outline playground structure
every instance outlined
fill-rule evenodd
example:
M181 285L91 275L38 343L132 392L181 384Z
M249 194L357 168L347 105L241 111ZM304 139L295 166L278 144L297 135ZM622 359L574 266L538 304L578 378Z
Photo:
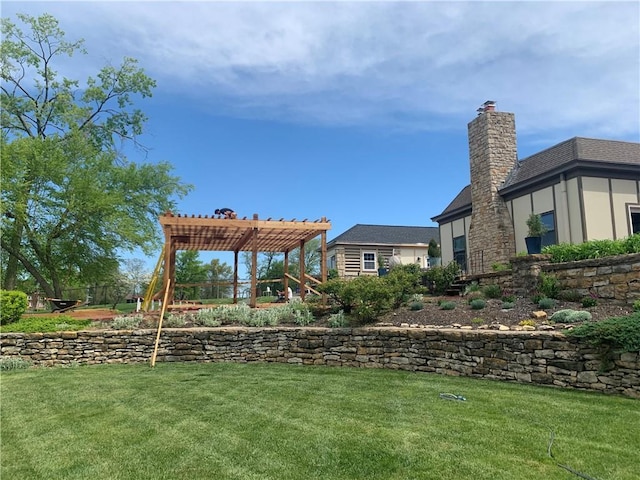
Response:
M251 218L217 218L213 216L193 215L189 216L167 212L159 217L165 238L164 245L142 305L142 311L148 311L153 299L164 296L169 303L173 303L175 295L175 266L176 252L180 250L213 251L234 251L233 282L233 303L238 303L238 290L241 283L238 279L239 253L243 251L252 253L252 269L251 273L249 305L255 308L257 301L257 253L275 252L284 254L284 291L288 290L290 280L300 285L300 296L303 301L307 291L318 293L313 287L327 281L327 260L326 233L332 226L324 217L320 220L310 221L259 219L257 213ZM315 278L305 273L304 256L305 244L317 236L321 236L321 245L320 278ZM300 249L300 270L296 276L289 272L289 253L296 248ZM158 282L161 270L163 273L162 287L158 289Z

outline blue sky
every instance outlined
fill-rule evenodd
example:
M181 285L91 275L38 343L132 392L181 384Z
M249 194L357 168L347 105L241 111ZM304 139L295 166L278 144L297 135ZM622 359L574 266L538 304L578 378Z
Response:
M153 97L136 103L150 117L140 141L150 149L147 155L131 150L129 159L140 161L170 161L183 181L194 185L194 190L178 203L178 213L210 215L217 207L231 207L242 217L257 213L260 218L311 219L328 218L332 224L329 240L356 224L435 226L429 218L440 213L469 180L467 126L484 100L496 100L498 110L515 112L520 159L574 136L640 141L640 4L636 2L205 2L24 2L2 2L2 16L15 18L15 13L53 13L70 39L84 38L88 55L74 57L57 68L70 78L85 79L107 63L119 64L124 56L134 57L157 84ZM232 255L218 254L222 260L232 265Z

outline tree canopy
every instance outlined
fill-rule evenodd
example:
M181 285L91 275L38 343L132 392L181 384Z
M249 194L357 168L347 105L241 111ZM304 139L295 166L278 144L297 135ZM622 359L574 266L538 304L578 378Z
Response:
M1 175L2 187L0 213L3 234L0 242L3 270L3 287L11 290L22 275L31 276L48 296L60 296L63 286L80 285L104 279L107 272L117 271L118 252L138 248L150 253L160 242L157 219L161 213L175 207L175 200L187 194L191 187L172 174L173 167L169 162L141 163L129 161L120 148L123 141L137 143L147 117L134 105L137 99L151 96L155 84L133 58L125 58L119 66L107 65L83 82L61 76L55 71L56 61L63 57L85 52L82 40L68 41L55 18L47 14L37 17L18 13L17 18L30 30L25 32L9 19L2 19L2 40L0 44L1 116Z

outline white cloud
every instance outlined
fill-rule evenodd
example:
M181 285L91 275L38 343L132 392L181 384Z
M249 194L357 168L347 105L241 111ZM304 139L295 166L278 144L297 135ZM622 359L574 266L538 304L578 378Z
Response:
M67 4L29 4L29 10L51 11L70 35L85 37L97 66L109 59L115 63L125 54L137 58L162 89L170 89L239 116L264 116L320 124L378 124L396 128L427 128L470 119L479 103L487 99L497 100L499 109L517 112L520 133L541 133L567 128L580 135L637 137L640 127L640 56L639 5L634 2L486 2L313 3L139 2L86 2ZM23 11L27 4L9 3L11 11Z

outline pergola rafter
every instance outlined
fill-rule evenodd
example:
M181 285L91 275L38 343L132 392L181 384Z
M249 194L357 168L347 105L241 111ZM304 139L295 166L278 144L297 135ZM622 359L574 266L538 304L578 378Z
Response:
M300 279L305 279L303 254L305 243L321 235L321 266L320 279L323 283L327 279L326 244L326 232L331 228L331 224L324 217L320 220L310 221L259 219L257 213L250 219L229 219L212 216L188 216L167 212L159 218L165 237L164 260L164 288L168 288L170 300L174 298L175 280L175 255L178 250L215 251L234 251L234 303L238 300L238 264L239 252L247 251L252 253L251 291L250 306L256 307L257 273L257 253L272 252L285 253L285 273L288 274L288 253L296 248L301 248ZM301 298L305 297L305 287L301 285Z

